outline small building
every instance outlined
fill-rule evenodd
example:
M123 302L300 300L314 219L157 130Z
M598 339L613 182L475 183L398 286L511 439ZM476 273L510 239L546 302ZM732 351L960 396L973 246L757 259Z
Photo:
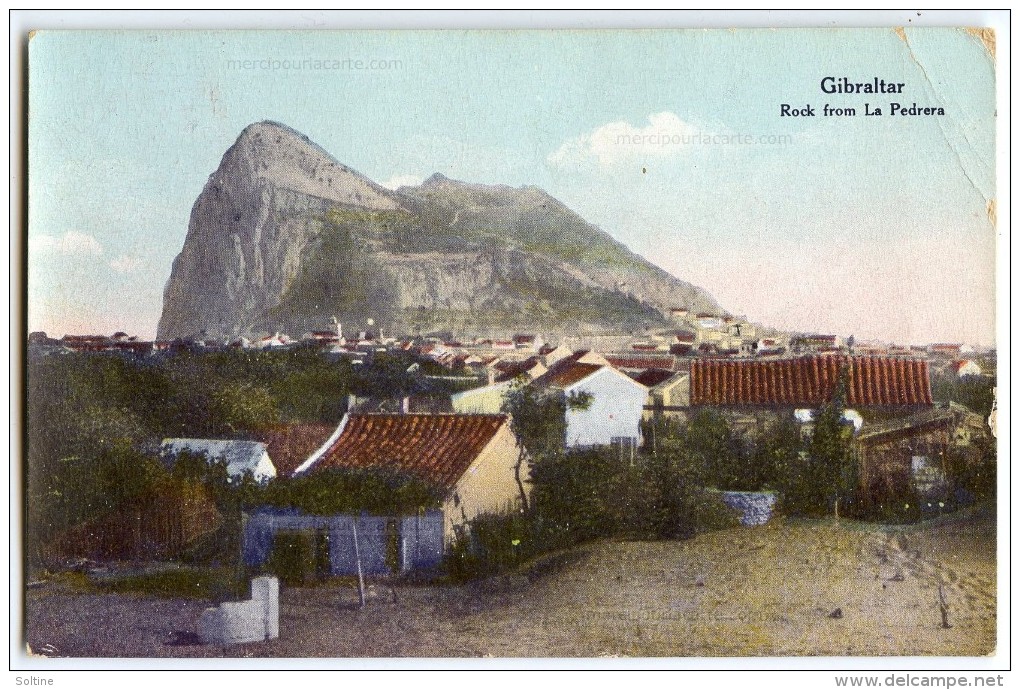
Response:
M791 348L796 352L833 352L837 351L841 348L842 344L840 340L836 335L820 334L808 334L795 337L791 339Z
M277 332L277 333L260 338L254 343L254 347L258 349L277 349L286 348L291 346L295 343L288 335Z
M458 528L480 514L499 512L521 507L531 490L527 482L530 472L528 458L511 429L508 414L355 414L346 415L328 440L296 470L295 475L312 475L332 469L362 469L377 468L397 471L440 488L444 494L442 509L447 543L452 540Z
M577 397L589 397L587 407L568 407L566 413L566 431L565 446L570 447L586 447L608 445L620 445L633 450L639 445L641 438L640 424L649 389L613 367L597 364L590 364L569 359L561 362L534 381L534 385L549 391L560 393L568 398Z
M547 369L538 356L534 356L522 361L496 361L488 371L490 379L487 385L459 392L450 396L453 411L460 413L471 413L494 414L502 412L508 396L518 387L531 381L545 373Z
M777 337L763 337L757 341L754 349L756 355L762 357L783 355L786 351L786 345L784 341Z
M341 344L341 337L335 331L321 330L317 330L307 332L303 334L301 340L305 342L323 346L337 344Z
M872 496L903 496L912 489L923 498L936 497L946 493L949 468L950 454L957 453L968 463L977 463L980 459L979 441L990 442L990 430L980 415L957 403L942 403L906 417L873 424L866 424L855 440L859 466L861 487Z
M743 360L739 361L695 360L691 362L690 405L732 406L737 405L805 408L822 406L830 400L843 369L848 373L848 405L876 407L930 406L932 402L928 361L888 357L866 357L839 355L810 355L801 357L773 360Z
M517 349L529 352L538 352L544 344L544 341L538 336L531 334L516 334L513 339L514 344Z
M635 380L649 389L649 395L644 409L654 415L661 415L666 414L672 416L676 411L686 409L680 404L689 399L690 376L688 372L657 369L650 369L634 376Z
M929 344L927 349L929 354L934 357L947 358L959 358L961 354L963 346L962 344L940 343Z
M695 347L697 340L697 332L686 330L680 330L675 333L674 340L669 349L671 354L683 356L691 354Z
M638 352L615 354L607 354L604 359L609 365L617 369L638 372L650 369L676 370L678 366L677 358L671 354L656 352Z
M546 345L540 348L538 354L546 368L550 367L559 361L571 355L572 351L564 345L561 344L556 346Z
M952 363L951 367L951 371L955 374L957 378L963 378L969 376L979 376L983 373L980 367L974 360L957 360Z
M496 383L518 379L533 380L546 372L547 368L539 356L533 356L520 361L508 360L495 361L490 370L493 376L493 382Z
M108 351L113 349L113 343L110 338L100 335L65 335L61 340L61 345L67 349L76 352L99 352Z
M698 359L691 362L688 400L683 399L683 389L678 389L678 406L713 407L725 413L736 428L747 430L774 419L776 415L820 408L831 400L843 370L847 372L847 406L857 409L876 409L893 414L909 414L931 406L932 398L928 361L893 357L868 357L827 354L816 354L782 359L758 359L740 360Z
M697 313L695 320L696 324L699 329L710 330L723 329L724 321L723 317L713 314L705 312Z
M270 457L266 444L254 441L198 439L190 438L170 438L163 441L161 445L161 455L172 462L185 452L205 457L209 463L218 462L225 464L228 477L232 481L249 473L257 482L264 483L277 477L277 470Z

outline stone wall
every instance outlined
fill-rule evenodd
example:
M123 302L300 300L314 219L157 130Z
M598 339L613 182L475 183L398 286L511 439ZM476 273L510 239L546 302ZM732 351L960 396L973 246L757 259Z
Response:
M740 521L742 525L751 526L763 525L770 519L777 500L777 495L773 492L735 492L725 491L720 493L725 504L731 508L740 511L741 515Z

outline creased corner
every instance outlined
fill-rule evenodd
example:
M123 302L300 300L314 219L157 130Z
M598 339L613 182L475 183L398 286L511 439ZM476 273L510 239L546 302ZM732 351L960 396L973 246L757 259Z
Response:
M968 27L964 29L968 34L980 40L984 47L990 59L995 60L996 48L996 38L994 29L986 27Z

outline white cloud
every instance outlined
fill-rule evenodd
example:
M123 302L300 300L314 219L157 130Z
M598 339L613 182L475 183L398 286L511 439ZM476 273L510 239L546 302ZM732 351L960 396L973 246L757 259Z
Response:
M58 237L47 235L39 235L30 239L30 251L42 253L52 253L74 255L96 256L102 254L102 248L99 242L91 235L74 231L68 231Z
M417 186L422 184L424 178L412 175L402 175L398 174L393 176L388 180L380 183L383 187L393 190L395 190L403 186Z
M115 271L119 273L131 273L136 271L142 267L143 263L139 258L123 254L109 262L109 266Z
M566 141L554 152L548 156L547 162L557 168L581 167L596 163L601 169L643 158L663 158L682 154L685 150L702 144L702 138L709 135L690 123L686 122L674 113L666 111L649 115L647 126L637 127L623 121L608 123L580 136Z

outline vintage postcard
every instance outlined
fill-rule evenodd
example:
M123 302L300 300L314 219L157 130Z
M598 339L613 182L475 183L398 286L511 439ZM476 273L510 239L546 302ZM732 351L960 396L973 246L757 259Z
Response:
M996 194L996 35L991 29L906 27L862 29L399 31L38 31L29 36L25 507L23 647L37 669L61 658L542 658L913 657L986 658L998 649L997 508L1009 500L997 489Z

